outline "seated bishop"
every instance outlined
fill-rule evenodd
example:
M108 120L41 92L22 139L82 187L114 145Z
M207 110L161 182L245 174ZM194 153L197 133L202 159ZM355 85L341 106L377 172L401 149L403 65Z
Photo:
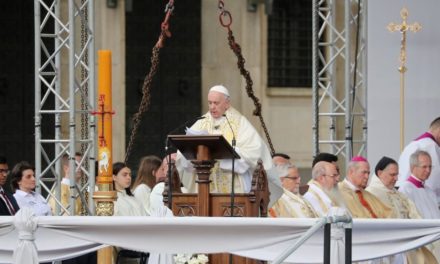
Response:
M346 178L338 185L341 195L347 208L354 218L389 218L391 215L391 209L382 203L379 199L369 192L365 190L369 179L370 171L370 167L368 162L364 157L356 156L350 161L348 165Z

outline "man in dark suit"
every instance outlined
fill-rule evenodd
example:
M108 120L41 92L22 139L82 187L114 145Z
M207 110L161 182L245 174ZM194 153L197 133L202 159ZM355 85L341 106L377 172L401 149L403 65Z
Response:
M9 173L9 169L6 158L2 156L0 156L0 215L15 215L15 214L19 209L19 207L13 195L5 190L4 187L5 184Z

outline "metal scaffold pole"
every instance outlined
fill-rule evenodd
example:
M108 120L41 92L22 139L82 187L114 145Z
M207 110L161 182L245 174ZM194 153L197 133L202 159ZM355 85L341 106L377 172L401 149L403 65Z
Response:
M331 0L313 0L313 64L312 68L313 76L313 132L314 155L320 152L328 152L338 155L347 160L356 155L366 155L367 129L367 118L366 99L367 95L366 86L367 73L366 60L367 49L366 44L366 23L367 1L357 0L347 0L343 2Z
M35 44L35 170L37 181L37 191L46 195L48 200L54 201L56 214L76 215L74 214L92 215L94 211L92 196L94 190L96 145L95 120L91 113L95 108L95 94L94 17L94 0L49 1L39 0L34 0ZM67 204L62 202L61 189L63 177L69 181L70 198ZM77 208L78 200L81 200L82 208ZM60 12L65 9L69 12Z

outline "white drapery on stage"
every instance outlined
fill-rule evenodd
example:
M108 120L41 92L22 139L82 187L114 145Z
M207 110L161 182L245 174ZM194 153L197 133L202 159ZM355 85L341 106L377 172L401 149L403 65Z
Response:
M34 243L38 252L39 261L48 261L69 258L96 250L104 245L111 245L139 251L167 253L212 253L227 252L248 257L272 261L316 223L318 219L266 218L237 218L191 217L158 218L154 217L103 217L57 216L33 217L28 214L17 214L15 226L13 216L0 216L0 263L13 263L13 253L20 241L21 247L16 250L16 263L33 263L28 261L20 262L21 254L31 254ZM398 253L422 246L440 238L440 220L353 219L353 257L354 261L377 258ZM295 263L323 263L323 229L321 229L285 261ZM343 234L333 235L332 239L342 239Z

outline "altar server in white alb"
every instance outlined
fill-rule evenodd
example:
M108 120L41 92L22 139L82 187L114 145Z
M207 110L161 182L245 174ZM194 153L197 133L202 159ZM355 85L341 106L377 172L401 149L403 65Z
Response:
M240 155L241 159L235 160L235 184L234 188L235 192L245 193L250 191L251 187L252 174L260 158L266 171L272 168L272 164L271 155L267 146L256 130L247 119L231 106L231 99L228 89L221 85L216 85L209 90L208 97L209 112L205 114L203 119L198 120L189 130L199 134L222 134L231 145L234 137L236 141L236 152ZM211 182L210 189L210 193L231 193L232 160L228 159L226 160L220 160L215 164L210 177ZM176 160L176 166L183 183L190 193L197 192L196 175L191 163L184 158L179 151ZM280 187L279 179L269 176L269 182L273 182ZM281 187L278 192L281 196ZM271 193L276 192L272 188Z
M432 168L431 173L429 179L425 181L426 186L430 187L434 192L436 196L437 202L440 204L440 135L440 117L438 117L432 121L430 125L429 130L407 145L401 154L399 161L399 180L397 184L399 186L404 183L411 173L409 161L409 156L417 150L423 150L429 153L432 163Z
M418 150L411 155L409 159L411 174L404 183L402 183L398 190L404 194L414 202L423 219L436 219L440 218L440 213L436 199L435 193L431 189L430 187L425 185L425 183L430 177L432 167L431 158L428 152L422 150Z

